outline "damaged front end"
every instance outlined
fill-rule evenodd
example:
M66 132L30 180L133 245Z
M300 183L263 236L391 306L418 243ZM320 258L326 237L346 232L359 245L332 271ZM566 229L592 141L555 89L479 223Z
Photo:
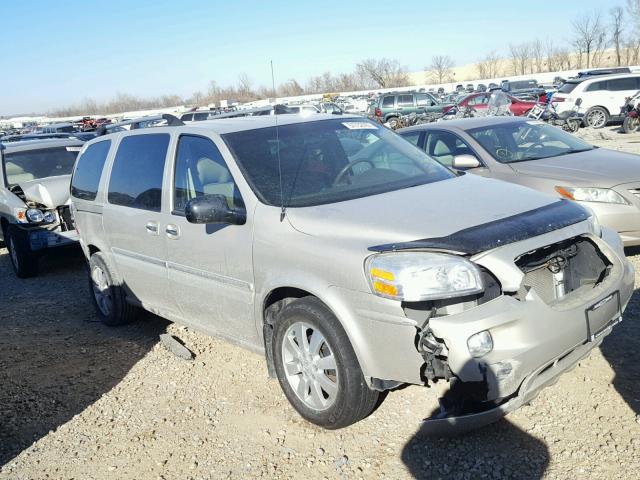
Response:
M9 190L16 198L16 205L24 204L13 208L17 227L32 251L36 251L51 247L73 244L77 241L77 234L73 217L70 206L69 189L70 176L62 176L10 185Z
M423 423L422 432L435 435L460 433L489 424L532 400L541 389L555 382L562 373L570 369L593 349L620 319L633 288L633 270L621 252L612 250L613 238L603 239L584 210L562 203L555 205L559 228L553 229L553 216L547 216L542 229L536 221L522 224L514 217L490 225L488 236L475 226L473 232L463 231L444 239L422 240L406 244L406 248L413 251L435 249L442 253L446 244L450 254L464 258L478 268L482 289L468 295L415 301L411 299L401 301L404 315L416 323L416 348L424 360L422 378L425 383L446 380L451 386L440 400L440 407ZM405 246L396 244L392 250L402 254ZM505 236L513 227L518 234Z

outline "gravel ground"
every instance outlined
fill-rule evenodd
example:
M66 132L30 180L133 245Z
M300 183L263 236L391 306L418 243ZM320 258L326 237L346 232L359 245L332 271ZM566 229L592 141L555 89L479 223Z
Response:
M268 379L262 357L147 314L133 325L111 329L97 323L89 298L83 259L77 251L69 251L46 263L41 276L27 280L15 280L5 248L0 251L0 479L90 479L327 478L524 478L640 478L640 294L637 290L622 322L600 348L531 403L495 424L460 438L430 438L420 435L420 421L436 407L441 384L430 389L412 386L392 392L373 415L352 427L331 433L304 422L288 404L275 380ZM639 151L640 135L622 136L611 130L581 132L594 143ZM179 337L197 356L190 362L179 359L158 343L158 336L166 331ZM628 252L640 272L640 250Z

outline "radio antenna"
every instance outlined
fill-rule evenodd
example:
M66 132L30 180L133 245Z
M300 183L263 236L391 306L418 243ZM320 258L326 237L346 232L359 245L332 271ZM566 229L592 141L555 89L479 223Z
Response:
M282 173L280 153L279 133L278 120L278 106L276 102L276 93L274 71L273 65L273 61L271 59L270 63L272 80L272 87L274 98L274 115L275 121L276 143L276 152L278 164L279 181L280 191L281 206L280 219L281 223L284 219L286 214L286 208L284 198L283 188Z

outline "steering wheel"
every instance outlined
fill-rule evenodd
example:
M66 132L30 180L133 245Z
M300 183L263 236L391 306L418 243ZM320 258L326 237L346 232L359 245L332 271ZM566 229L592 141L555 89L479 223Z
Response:
M360 163L368 163L372 169L376 167L371 160L367 159L357 159L350 162L344 167L340 171L336 176L334 182L333 180L332 186L336 186L341 182L348 171L352 169L356 165Z
M497 147L495 151L495 155L500 159L504 160L508 160L512 158L513 156L513 152L511 152L508 148L504 147Z
M533 144L526 148L524 152L523 153L525 156L533 149L538 147L545 148L545 145L539 142L534 142Z

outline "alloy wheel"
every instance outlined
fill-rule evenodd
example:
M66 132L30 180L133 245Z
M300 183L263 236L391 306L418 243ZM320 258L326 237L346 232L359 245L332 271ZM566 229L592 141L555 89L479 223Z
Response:
M109 316L113 307L113 302L112 295L107 275L105 273L99 266L93 266L91 273L92 285L94 297L97 305L103 315Z
M282 344L282 359L287 381L298 398L308 407L317 411L322 411L332 407L337 397L339 387L337 365L331 348L323 334L316 328L304 322L295 322L290 326L285 334Z

